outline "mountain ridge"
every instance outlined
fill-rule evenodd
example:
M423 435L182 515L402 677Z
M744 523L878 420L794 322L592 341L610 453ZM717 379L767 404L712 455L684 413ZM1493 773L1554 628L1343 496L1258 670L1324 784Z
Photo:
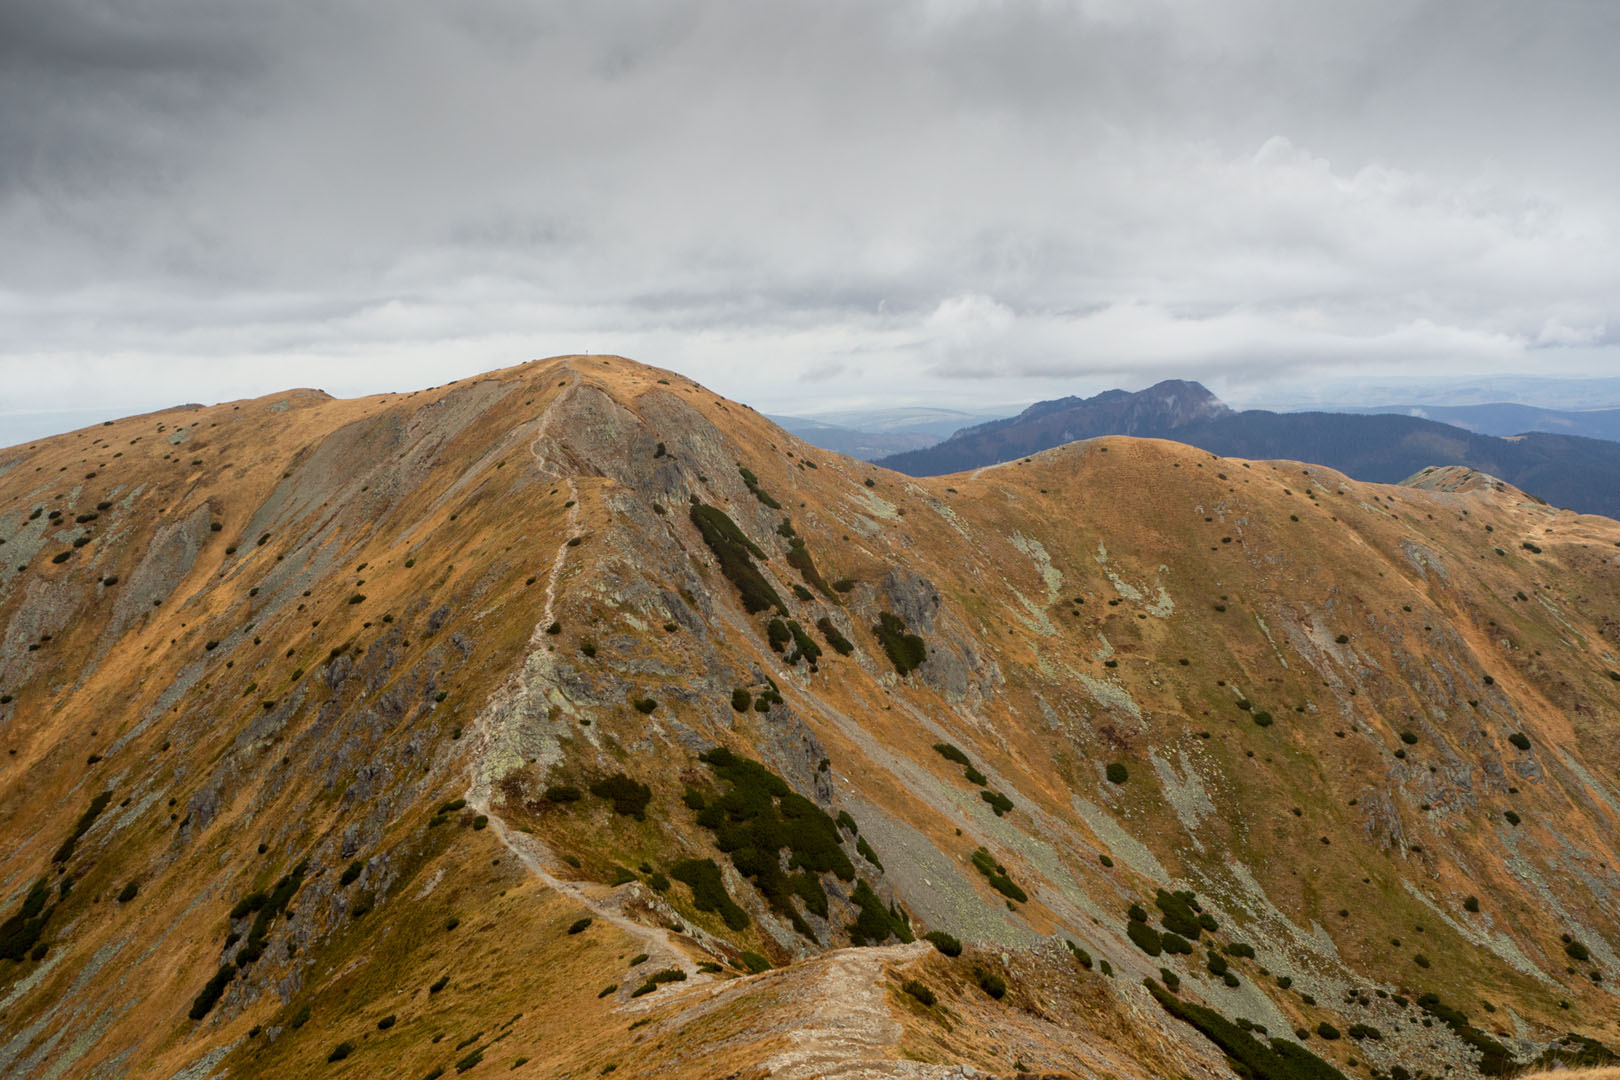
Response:
M1300 462L1241 462L1166 441L1102 437L961 476L918 482L813 448L681 376L616 358L570 356L415 393L319 402L286 395L114 422L1 454L0 582L0 822L17 842L0 861L0 920L25 910L35 881L49 885L37 957L0 961L0 1076L421 1075L460 1068L540 1075L961 1075L962 1064L993 1074L1215 1075L1234 1052L1275 1069L1300 1047L1343 1071L1477 1072L1497 1052L1531 1063L1571 1030L1599 1039L1613 1018L1616 790L1613 642L1620 526L1542 506L1508 485L1452 473L1386 488ZM1174 977L1183 1001L1269 1031L1254 1051L1193 1010L1174 1015L1141 984ZM914 941L926 929L959 938L961 957ZM1175 928L1199 953L1163 952ZM202 990L232 970L198 1020ZM1185 925L1192 902L1219 928Z
M1110 391L1089 399L1065 398L1035 404L1016 417L965 430L936 445L879 459L881 465L912 475L942 475L1015 459L1065 442L1102 435L1130 435L1175 439L1221 455L1254 458L1285 458L1317 462L1365 480L1392 484L1430 465L1462 465L1497 475L1547 501L1585 512L1620 518L1620 444L1572 435L1532 432L1504 439L1417 417L1380 413L1232 411L1199 384L1170 380L1138 392Z

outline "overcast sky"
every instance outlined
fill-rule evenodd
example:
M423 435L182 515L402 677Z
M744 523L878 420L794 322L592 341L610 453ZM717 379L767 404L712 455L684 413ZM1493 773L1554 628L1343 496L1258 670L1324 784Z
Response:
M979 406L1192 376L1241 402L1307 378L1449 372L1620 374L1619 4L1603 0L1182 0L654 1L384 0L0 0L0 414L81 409L111 415L182 401L215 401L309 384L339 395L411 388L559 352L615 352L678 370L767 410L796 411L896 400Z

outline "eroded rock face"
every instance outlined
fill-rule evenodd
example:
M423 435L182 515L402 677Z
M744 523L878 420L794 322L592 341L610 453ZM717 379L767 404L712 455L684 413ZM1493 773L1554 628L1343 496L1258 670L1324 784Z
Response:
M981 700L993 692L1001 677L994 661L987 661L974 637L944 608L939 592L928 579L903 567L890 568L881 583L880 590L890 609L902 618L910 630L923 635L928 645L928 656L917 672L926 684L942 692L954 703L971 698Z
M156 527L142 558L114 595L111 631L113 635L121 634L138 615L145 614L171 596L176 588L191 574L202 548L211 538L212 509L208 504L196 506L180 520Z

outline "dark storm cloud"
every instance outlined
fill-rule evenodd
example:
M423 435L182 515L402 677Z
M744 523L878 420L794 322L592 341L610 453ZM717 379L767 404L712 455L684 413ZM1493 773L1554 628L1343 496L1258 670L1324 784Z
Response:
M6 0L0 9L0 356L16 409L236 396L301 380L341 392L433 381L557 351L624 351L781 407L800 394L955 393L1011 399L1095 381L1134 383L1167 373L1231 380L1377 368L1597 369L1614 362L1620 214L1609 180L1620 168L1610 59L1620 40L1620 8L1608 4L1135 0L1099 2L563 2L372 0L254 5L179 0Z

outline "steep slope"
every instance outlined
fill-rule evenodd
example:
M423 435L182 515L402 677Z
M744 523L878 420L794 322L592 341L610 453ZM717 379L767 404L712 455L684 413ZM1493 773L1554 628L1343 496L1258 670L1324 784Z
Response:
M10 451L0 458L0 777L0 938L0 1077L513 1075L950 1075L958 1066L1081 1076L1221 1076L1227 1055L1258 1077L1492 1072L1557 1053L1600 1064L1616 1017L1616 823L1620 524L1543 507L1505 484L1434 473L1399 488L1357 483L1315 465L1227 460L1167 441L1102 438L967 475L920 482L816 450L680 376L613 358L572 356L418 393L338 402L310 392L132 418Z
M1019 416L964 430L935 446L881 458L879 464L915 476L938 475L1010 461L1078 439L1117 434L1170 438L1217 454L1250 458L1305 460L1330 466L1361 480L1393 483L1429 465L1461 465L1496 475L1553 504L1620 518L1620 443L1537 431L1501 438L1414 416L1337 413L1275 413L1261 410L1231 411L1199 384L1170 381L1133 394L1114 390L1090 399L1067 398L1037 403Z

